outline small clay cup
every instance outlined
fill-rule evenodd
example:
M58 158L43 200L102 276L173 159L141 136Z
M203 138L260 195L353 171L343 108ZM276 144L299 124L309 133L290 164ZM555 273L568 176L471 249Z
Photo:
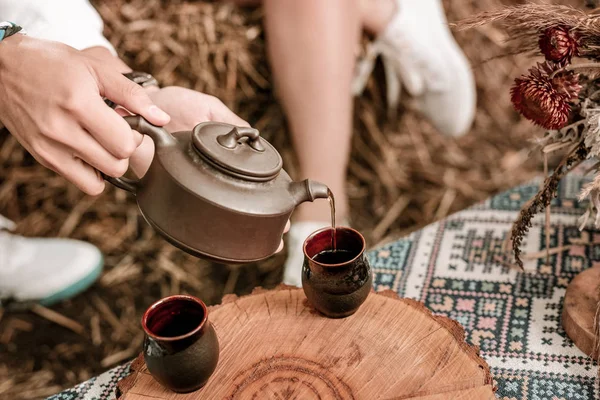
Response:
M326 250L331 250L331 228L324 228L313 233L304 241L304 261L302 271L302 284L305 295L314 308L326 316L332 318L342 318L354 314L366 299L372 287L372 276L371 269L365 254L365 241L363 236L356 230L346 227L338 227L335 232L336 242L336 249L349 251L347 259L337 264L325 264L314 260L315 256Z
M149 307L142 318L142 325L145 332L144 350L144 358L148 370L159 383L175 392L183 393L194 391L204 386L216 368L219 356L219 345L216 333L208 319L208 313L206 305L199 299L189 295L176 295L161 299Z

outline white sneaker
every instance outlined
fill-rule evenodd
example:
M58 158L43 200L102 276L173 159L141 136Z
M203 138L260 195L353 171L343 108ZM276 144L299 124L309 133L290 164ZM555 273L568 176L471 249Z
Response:
M36 302L48 306L76 295L86 289L94 283L101 273L103 265L103 256L99 249L89 243L68 239L27 238L13 234L5 230L0 230L0 303L13 301L18 302ZM2 217L0 221L0 227L9 228L15 224Z
M452 136L458 136L467 132L473 121L476 109L476 95L474 78L469 63L450 32L442 5L439 0L397 0L397 12L385 30L368 48L366 58L357 64L357 75L353 83L353 93L358 96L362 93L374 66L376 57L381 54L384 65L387 91L388 107L395 111L399 103L401 83L409 94L413 96L417 107L441 133Z
M310 221L308 222L304 222L292 223L291 227L288 233L288 241L287 246L288 252L286 261L284 265L284 270L283 283L287 285L302 287L302 282L301 275L304 257L303 246L304 242L309 235L318 230L325 227L331 226L329 223L321 221Z

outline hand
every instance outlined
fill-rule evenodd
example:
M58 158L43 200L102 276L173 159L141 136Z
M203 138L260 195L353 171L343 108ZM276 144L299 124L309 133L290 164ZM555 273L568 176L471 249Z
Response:
M222 122L240 126L249 126L249 124L234 113L221 102L218 98L189 89L181 87L167 87L160 89L148 86L147 91L154 104L164 110L171 116L171 120L164 128L171 132L191 130L199 123L209 121ZM153 158L154 150L153 142L149 137L145 137L142 144L131 158L131 168L138 177L144 176Z
M106 185L96 169L114 177L122 176L128 168L128 160L142 141L142 135L132 130L122 117L104 104L103 96L125 107L132 112L143 116L155 125L163 125L169 122L169 116L153 104L147 93L138 85L128 80L116 69L109 67L98 58L59 43L36 39L22 35L15 35L0 42L0 121L41 164L57 172L88 194L99 195Z
M283 251L284 243L283 239L282 238L280 245L277 250L276 253L279 253L282 249ZM285 233L287 233L289 230L291 225L289 220L288 220L285 227L284 232Z
M193 129L198 123L209 121L222 122L240 126L249 126L249 124L226 107L221 100L213 96L189 89L181 87L172 86L159 89L155 88L150 88L149 95L152 100L158 106L164 110L171 116L171 121L164 127L171 132Z

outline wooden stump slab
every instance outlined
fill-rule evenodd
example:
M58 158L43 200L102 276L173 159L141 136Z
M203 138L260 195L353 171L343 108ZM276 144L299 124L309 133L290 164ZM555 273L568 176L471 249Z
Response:
M260 289L245 297L227 296L221 305L209 308L209 320L214 324L221 346L218 368L205 387L193 393L176 394L158 384L147 371L141 356L132 364L132 374L119 383L122 400L162 399L167 400L218 399L408 399L421 400L464 399L494 399L494 390L489 368L476 349L465 342L463 329L457 322L441 316L435 316L421 303L408 299L400 299L391 291L372 293L355 315L344 319L328 319L317 313L308 303L301 289L281 286L275 290L267 291Z
M567 288L565 295L562 316L562 324L565 331L569 337L582 352L596 360L598 359L598 353L595 349L595 338L594 323L598 306L600 301L600 267L593 267L578 274L571 282Z

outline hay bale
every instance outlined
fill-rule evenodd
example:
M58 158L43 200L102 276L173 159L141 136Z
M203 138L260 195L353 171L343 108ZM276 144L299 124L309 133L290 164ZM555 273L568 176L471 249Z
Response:
M192 293L213 304L228 292L247 293L255 286L274 287L280 280L284 253L260 263L233 269L190 257L159 239L139 216L133 198L111 187L98 199L90 199L60 177L38 165L7 132L0 134L0 213L18 221L20 233L30 236L67 236L90 241L100 247L106 256L106 271L94 288L77 298L53 308L58 313L86 328L83 333L72 331L42 316L51 316L56 321L68 321L54 314L5 313L0 319L0 398L40 397L94 375L135 353L132 346L139 346L139 319L143 310L157 298L175 293ZM383 78L379 66L364 95L356 100L354 137L348 180L352 219L372 245L396 238L532 177L539 163L527 158L528 139L537 131L516 115L509 103L508 86L532 61L519 58L489 60L502 51L502 35L489 26L457 35L473 65L478 85L478 114L471 133L457 140L441 137L405 103L397 119L388 119L383 98ZM295 173L295 158L282 112L274 96L265 50L260 9L241 10L224 3L172 0L95 0L95 4L106 21L106 34L132 68L151 72L165 85L180 85L215 95L257 128L282 153L287 171ZM451 22L498 5L498 0L460 1L444 1Z

